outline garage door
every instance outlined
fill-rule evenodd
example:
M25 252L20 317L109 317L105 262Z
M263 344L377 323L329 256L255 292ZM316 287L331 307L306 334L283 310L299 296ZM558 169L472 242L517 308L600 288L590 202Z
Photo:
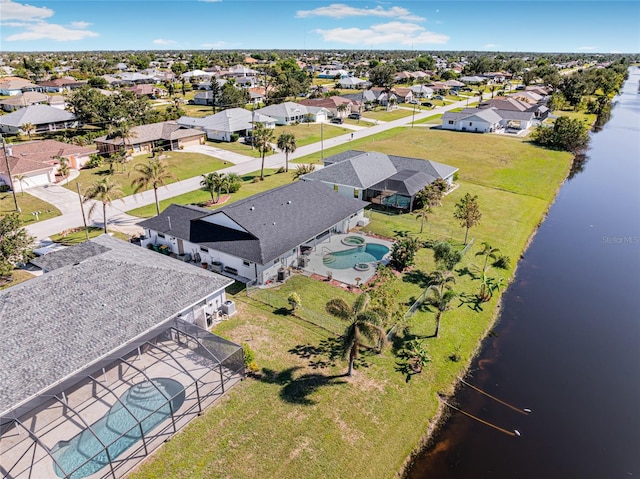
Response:
M190 139L185 139L180 141L180 145L185 147L194 146L200 145L200 137L196 138Z
M41 173L39 174L35 174L25 177L22 181L22 188L25 189L35 186L43 186L49 184L49 178L47 173ZM20 182L14 178L14 185L18 190L20 187Z

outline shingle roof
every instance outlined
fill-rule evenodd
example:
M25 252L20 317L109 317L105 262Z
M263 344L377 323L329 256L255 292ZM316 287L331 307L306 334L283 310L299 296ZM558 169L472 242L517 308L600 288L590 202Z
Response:
M362 209L368 203L336 194L328 187L320 182L307 182L300 181L261 193L213 211L203 210L209 214L204 215L202 209L190 209L168 208L160 215L140 223L141 227L163 232L194 243L260 264L268 263ZM235 223L242 231L210 223L215 220L216 215L223 215ZM169 230L167 216L170 216L172 229ZM190 222L188 236L186 229ZM185 216L178 219L178 215Z
M267 116L276 117L284 117L282 118L304 115L308 113L307 106L292 102L285 102L283 103L270 105L255 111L259 113Z
M90 241L99 245L94 256L88 254L93 247L72 247L52 254L46 261L57 264L55 270L0 292L0 316L2 320L2 347L0 354L0 413L5 411L58 381L83 369L88 365L213 293L229 285L232 281L219 275L104 235ZM53 255L63 255L65 259L58 262Z
M0 124L15 127L20 127L25 124L30 123L35 125L71 121L76 119L75 115L67 111L52 107L48 105L37 104L26 107L0 117Z
M137 126L130 129L135 132L135 136L127 141L133 144L143 143L160 140L174 140L196 136L201 136L205 134L201 131L190 128L184 128L175 121L169 121ZM111 139L106 135L95 139L96 142L118 145L123 145L123 139L119 137Z
M253 122L262 123L274 123L275 119L264 115L241 108L232 108L220 112L216 114L207 116L203 118L185 117L178 118L178 124L184 126L192 126L202 128L208 130L213 130L231 132L247 130L253 127Z
M48 95L38 92L33 91L29 91L22 94L13 96L0 101L0 104L4 105L19 106L28 106L32 104L37 103L45 102L49 99Z
M379 189L388 180L392 178L401 182L413 178L404 188L408 191L412 190L411 182L423 182L421 189L436 179L449 177L459 169L430 160L381 154L377 152L365 152L354 150L348 150L325 159L325 168L303 176L305 180L319 180L323 182L350 186L363 189L370 188ZM416 175L419 171L421 175ZM362 180L366 178L366 183Z
M349 158L343 161L335 163L322 169L309 174L305 175L305 179L314 180L319 180L324 182L350 186L362 189L368 188L377 183L395 174L397 171L393 164L387 155L376 152L366 152Z

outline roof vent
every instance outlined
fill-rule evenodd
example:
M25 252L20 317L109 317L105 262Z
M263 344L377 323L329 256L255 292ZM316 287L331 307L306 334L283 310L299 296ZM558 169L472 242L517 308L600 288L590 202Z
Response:
M255 209L254 205L253 207L252 205L249 209L251 210L249 211L254 211Z
M274 222L271 224L275 226L276 224L276 222Z
M289 201L288 199L287 204L291 204L292 203L290 199Z

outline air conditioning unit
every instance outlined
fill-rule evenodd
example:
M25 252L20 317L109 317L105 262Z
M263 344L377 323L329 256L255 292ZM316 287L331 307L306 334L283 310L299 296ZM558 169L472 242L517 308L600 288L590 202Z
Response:
M223 313L228 315L229 316L233 315L236 311L235 302L230 300L227 300L222 304L221 309Z
M217 273L221 273L223 271L223 267L224 267L223 263L218 261L213 261L210 265L210 270Z
M362 218L357 222L357 226L363 227L369 224L369 218Z

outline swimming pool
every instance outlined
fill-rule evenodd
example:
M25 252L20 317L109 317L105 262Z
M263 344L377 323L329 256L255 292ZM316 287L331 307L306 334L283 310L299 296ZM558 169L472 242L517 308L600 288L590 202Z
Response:
M88 428L67 441L60 441L53 447L51 452L64 471L54 464L55 473L60 477L66 477L65 473L73 471L69 479L81 479L98 471L110 463L102 442L106 445L112 461L135 443L141 439L139 420L145 435L171 416L171 408L175 414L185 401L185 391L181 383L169 378L157 378L150 381L145 381L131 386L120 398L126 409L119 401L101 418L90 426L100 440L96 438ZM167 399L172 398L170 407Z
M389 248L383 245L375 243L367 243L366 245L341 251L333 252L328 254L323 257L323 264L332 269L347 269L352 268L359 263L367 263L379 261L389 252Z

